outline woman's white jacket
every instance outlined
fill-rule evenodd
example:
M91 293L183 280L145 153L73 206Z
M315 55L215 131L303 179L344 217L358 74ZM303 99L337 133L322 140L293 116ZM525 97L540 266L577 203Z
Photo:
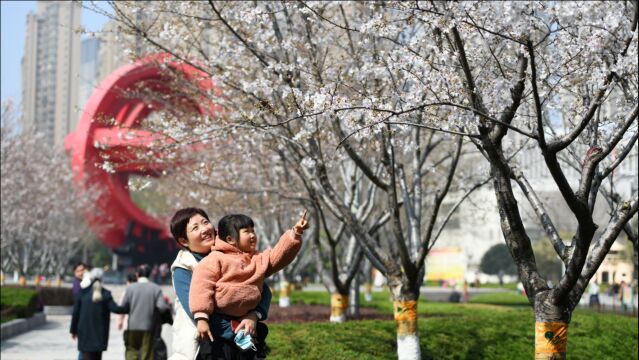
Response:
M174 304L175 316L172 328L173 332L172 347L173 353L168 360L191 360L195 359L199 348L199 343L197 339L197 330L195 322L189 317L176 295ZM198 263L192 253L184 249L180 250L175 260L171 266L171 271L172 275L177 268L181 268L191 272Z

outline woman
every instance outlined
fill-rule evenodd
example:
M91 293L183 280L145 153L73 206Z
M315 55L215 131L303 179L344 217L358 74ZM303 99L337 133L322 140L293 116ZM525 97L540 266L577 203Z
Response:
M101 360L103 351L107 349L109 334L110 316L110 312L121 314L128 313L128 308L118 306L114 301L110 291L102 288L101 281L103 273L102 269L96 268L89 273L85 273L81 285L81 290L79 295L75 300L70 331L73 339L78 339L78 349L82 354L84 360Z
M172 348L174 352L169 360L192 360L196 358L199 346L196 327L188 304L190 286L193 270L197 263L209 253L215 241L216 233L205 211L197 208L185 208L176 212L171 221L171 233L183 249L179 252L171 268L174 289L176 293ZM272 295L268 286L264 284L261 301L255 310L241 318L235 332L243 328L245 332L255 337L258 325L257 321L266 320ZM200 358L206 352L206 358L226 359L251 358L257 355L252 351L241 353L235 344L226 341L220 338L212 343L206 342L206 349L201 349ZM257 357L261 358L265 357L265 349L260 348ZM261 331L267 327L260 324ZM214 318L213 323L219 320Z

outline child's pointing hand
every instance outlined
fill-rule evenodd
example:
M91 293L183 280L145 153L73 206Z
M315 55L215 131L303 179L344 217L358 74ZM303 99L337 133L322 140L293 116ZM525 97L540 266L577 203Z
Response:
M307 214L307 210L305 208L304 212L301 217L296 224L295 224L293 228L296 234L300 235L303 234L304 230L308 229L309 225L308 221L306 218Z

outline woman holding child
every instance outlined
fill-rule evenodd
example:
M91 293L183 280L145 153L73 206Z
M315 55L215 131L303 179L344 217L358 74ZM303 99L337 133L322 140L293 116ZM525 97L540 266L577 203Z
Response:
M199 314L197 331L190 307L189 294L194 270L197 264L208 255L215 244L216 233L207 215L203 210L195 208L186 208L176 212L171 221L171 232L175 238L185 249L181 250L171 268L174 287L177 295L176 304L176 314L173 326L174 332L173 347L175 351L171 359L193 359L198 351L198 340L204 340L197 357L203 359L236 359L263 358L266 354L264 340L268 331L267 327L256 320L266 320L272 294L263 281L266 271L261 271L261 280L249 286L262 290L250 305L237 305L236 311L219 311L207 308L207 301L198 301L206 306L202 309L205 315ZM250 218L242 215L233 215L224 219L235 219L230 222L220 222L225 230L224 237L228 242L217 239L221 247L228 245L238 253L248 252L246 260L250 259L255 251L257 239L253 231L254 224ZM276 268L266 266L264 270L270 269L270 274L289 264L299 250L299 236L308 225L304 216L296 226L295 234L288 236L293 238L294 245L290 248L285 260L281 258ZM242 353L232 340L240 330L256 339L257 348ZM211 275L210 271L203 271L204 288L209 290L209 302L213 301L216 288L209 283L220 279L205 279ZM219 256L220 249L216 247L215 255ZM230 309L234 308L234 304L228 304ZM202 281L196 281L201 286Z

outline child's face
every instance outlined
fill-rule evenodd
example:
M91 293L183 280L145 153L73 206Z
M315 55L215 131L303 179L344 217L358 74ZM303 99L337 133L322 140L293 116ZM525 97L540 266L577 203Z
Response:
M198 253L208 254L215 241L216 232L211 223L201 215L197 214L190 218L186 228L187 242L183 244L188 247L190 251Z
M239 230L239 239L236 245L240 251L247 253L254 254L256 251L257 240L258 240L253 227L243 228Z

